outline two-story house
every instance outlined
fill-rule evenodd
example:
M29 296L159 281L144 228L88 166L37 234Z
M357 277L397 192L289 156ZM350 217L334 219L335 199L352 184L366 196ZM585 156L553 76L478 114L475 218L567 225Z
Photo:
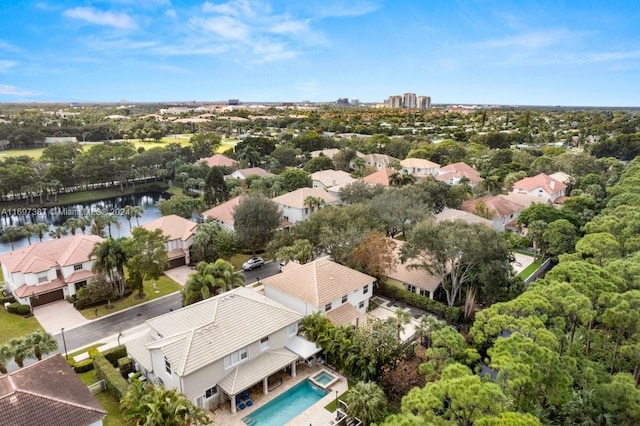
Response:
M234 171L229 175L225 176L225 179L234 179L245 180L251 176L255 176L263 178L274 176L273 174L260 167L250 167L252 168L239 169Z
M477 170L463 162L457 162L446 165L440 168L438 176L436 176L436 180L452 185L459 184L464 178L468 185L473 188L483 181L483 180Z
M233 168L237 166L238 163L239 162L226 156L221 154L215 154L212 156L200 159L198 162L204 162L210 167L222 167Z
M389 167L392 162L400 160L385 154L379 154L373 153L375 154L367 154L362 157L366 165L370 167L374 167L378 170L384 169Z
M14 296L19 303L34 307L59 300L75 294L77 290L86 285L88 280L96 276L92 270L94 262L90 255L95 245L104 241L101 237L94 235L80 235L46 241L37 243L0 255L0 263L7 288Z
M190 263L190 248L193 244L194 237L198 224L192 221L176 215L163 216L142 226L150 232L160 228L168 240L164 245L167 251L168 263L168 268L172 268L188 264Z
M330 192L330 188L337 186L342 186L353 182L356 180L348 173L344 171L340 170L323 170L311 174L312 184L312 188L317 188L324 189Z
M339 198L322 189L316 188L308 188L304 187L271 199L278 207L281 211L283 216L283 220L291 224L307 220L311 213L327 205L335 205L339 203ZM313 200L322 202L319 204L309 203Z
M266 278L263 282L265 295L270 298L306 316L315 312L323 312L335 325L349 324L358 325L359 321L366 320L366 314L370 298L372 294L375 278L332 261L326 257L302 265L290 262L282 268L282 273Z
M302 355L287 347L296 347L293 343L297 339L298 323L304 316L247 287L241 287L147 321L148 332L139 338L126 343L128 353L135 360L136 366L148 380L161 382L168 388L177 389L198 406L212 409L230 399L232 412L236 410L235 396L253 386L262 382L264 394L268 393L268 378L285 368L295 377L297 363Z
M406 158L400 162L404 172L412 175L418 179L425 178L429 176L437 176L439 173L440 165L431 161L425 159L417 158Z
M555 202L558 198L566 195L566 190L567 186L563 183L554 179L548 175L541 173L535 176L522 179L514 183L512 191L513 193L526 194L531 196L535 196L544 201Z
M235 223L234 216L236 207L238 206L243 198L243 196L237 196L207 210L202 213L203 219L213 219L220 224L221 228L233 232Z

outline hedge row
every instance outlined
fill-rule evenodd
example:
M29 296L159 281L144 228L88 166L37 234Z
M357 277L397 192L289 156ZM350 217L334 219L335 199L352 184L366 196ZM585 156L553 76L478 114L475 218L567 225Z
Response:
M445 319L449 322L456 322L460 316L462 311L457 307L451 307L447 305L416 293L410 292L404 289L393 286L383 282L379 282L375 290L377 294L404 303L408 305L428 312Z
M117 400L121 400L124 395L126 394L129 384L121 375L119 370L111 365L111 363L101 354L96 356L93 360L94 367L96 371L96 376L98 380L104 380L105 382L107 391L113 395Z
M107 359L111 364L114 368L118 368L119 364L118 360L121 358L127 357L127 353L126 346L120 345L102 352L101 355Z
M84 373L90 371L94 369L93 359L89 358L84 360L80 361L69 360L68 363L73 367L74 371L78 374Z
M14 303L16 302L16 299L11 295L9 296L4 296L0 297L0 304L4 306L5 302Z

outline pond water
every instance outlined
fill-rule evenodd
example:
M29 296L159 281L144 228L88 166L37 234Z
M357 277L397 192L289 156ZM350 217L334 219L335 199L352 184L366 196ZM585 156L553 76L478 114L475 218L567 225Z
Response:
M154 192L122 196L91 202L47 208L4 209L0 206L0 229L9 226L21 226L28 222L39 223L47 223L50 230L63 225L67 219L75 217L89 216L93 213L110 213L116 216L120 224L111 226L111 234L113 238L125 237L130 235L130 228L126 217L123 213L123 207L129 205L140 206L144 211L139 218L131 218L131 226L143 225L162 216L155 204L160 200L168 198L170 194ZM0 240L0 253L4 253L12 250L11 244ZM28 238L23 238L13 243L14 249L20 248L28 245ZM38 236L31 236L32 243L39 241ZM43 241L51 239L47 231L44 236ZM105 227L105 235L109 235L109 229ZM77 229L75 233L81 233L81 229ZM84 232L89 233L89 227Z

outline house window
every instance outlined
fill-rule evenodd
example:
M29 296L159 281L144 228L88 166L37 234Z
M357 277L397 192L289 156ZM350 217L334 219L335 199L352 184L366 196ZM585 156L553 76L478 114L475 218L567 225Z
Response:
M369 285L365 285L363 289L363 294L367 294L369 291Z
M415 286L410 284L406 284L406 290L412 293L414 293L416 292L416 288Z
M47 273L43 273L38 275L38 282L39 284L44 283L48 281L48 278Z
M325 305L325 312L327 312L331 310L332 309L332 305L333 304L329 303Z
M247 359L248 357L248 347L245 347L228 355L224 359L224 364L225 368L229 368Z
M268 336L263 338L260 341L260 351L263 351L269 349L269 338Z
M81 270L83 269L83 265L81 264L76 264L73 267L75 272L76 271Z
M288 333L289 336L293 336L297 334L298 332L298 324L296 323L289 325L287 329Z
M171 365L167 358L165 356L164 360L165 364L165 368L166 372L170 375L172 374Z
M430 297L430 295L428 291L423 289L420 289L420 294L421 296Z
M218 392L216 384L210 388L206 390L204 395L206 399L210 399L216 396Z
M342 298L342 304L346 303L348 299L348 296L346 295L345 294Z
M364 301L361 301L358 306L359 310L360 309L364 308Z

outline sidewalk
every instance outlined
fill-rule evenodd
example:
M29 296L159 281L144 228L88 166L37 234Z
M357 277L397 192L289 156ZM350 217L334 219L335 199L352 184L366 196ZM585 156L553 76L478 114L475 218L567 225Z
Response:
M142 324L127 330L126 330L119 334L112 335L100 340L99 342L95 342L85 346L85 347L90 347L98 343L103 343L97 347L98 352L102 352L136 339L147 333L149 328L146 324ZM90 358L87 352L83 352L73 357L76 362ZM73 352L81 351L83 347Z

